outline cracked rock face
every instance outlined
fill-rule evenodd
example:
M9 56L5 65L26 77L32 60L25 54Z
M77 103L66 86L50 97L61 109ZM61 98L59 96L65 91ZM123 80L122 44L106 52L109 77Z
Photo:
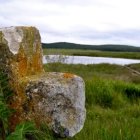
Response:
M36 116L39 120L43 122L43 119L46 120L47 124L50 126L53 131L62 137L66 137L70 136L71 137L73 136L82 129L85 119L85 113L86 115L85 106L85 93L84 95L85 89L83 80L79 77L75 75L70 75L66 73L45 73L47 74L41 76L40 79L36 78L29 78L35 80L30 80L26 88L26 96L27 94L29 101L36 105L34 107L34 112ZM43 116L47 116L45 118L41 117Z
M0 28L0 43L6 46L5 48L11 53L13 57L9 57L8 55L8 59L10 62L11 69L13 73L14 77L20 78L25 76L34 74L39 73L43 71L42 58L42 53L41 40L39 32L35 27L31 27L17 26L19 27L14 27ZM3 57L2 55L1 57Z
M61 137L71 137L76 134L83 128L86 116L85 101L85 88L84 81L79 77L75 75L68 73L45 73L43 68L42 59L42 51L40 35L38 30L34 27L25 27L21 26L17 27L0 28L0 67L5 70L10 78L9 84L13 90L14 94L9 103L10 107L16 111L9 120L10 124L10 129L13 131L18 123L25 121L34 120L37 125L45 124L58 135Z

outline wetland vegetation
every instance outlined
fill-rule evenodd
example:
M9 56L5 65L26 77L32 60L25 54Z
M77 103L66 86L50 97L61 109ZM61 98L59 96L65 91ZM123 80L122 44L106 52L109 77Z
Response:
M125 66L106 64L96 64L88 65L76 64L78 65L71 64L51 63L49 64L45 64L44 68L46 72L61 72L72 73L76 74L80 76L84 79L85 83L86 91L86 102L87 116L86 121L84 127L81 132L72 138L66 138L72 140L138 140L140 137L140 75L140 64L134 64ZM4 89L7 88L6 83L5 83L7 79L3 77L3 73L0 74L1 79L0 84L0 106L1 104L0 113L0 121L1 129L0 133L3 139L10 140L20 139L21 140L25 139L46 140L60 140L60 138L56 138L44 125L42 128L37 129L33 122L26 122L17 126L15 132L9 134L8 125L8 118L11 113L11 110L9 110L4 97ZM140 54L136 52L129 56L128 54L131 54L131 52L105 52L85 50L80 50L76 51L72 50L59 50L45 49L44 52L46 54L66 54L75 55L74 53L85 55L87 52L87 55L93 54L93 52L101 56L101 54L120 57L120 53L123 58L132 58L136 56L138 60L140 58ZM9 90L6 91L9 93Z
M44 65L45 71L65 72L72 73L76 74L80 76L85 80L86 90L86 98L87 118L83 130L73 138L70 139L75 140L131 140L138 140L140 136L140 79L140 75L134 72L127 68L128 67L132 68L139 71L140 69L140 64L135 64L127 66L112 65L108 64L84 65L76 65L68 64L55 63L51 64Z

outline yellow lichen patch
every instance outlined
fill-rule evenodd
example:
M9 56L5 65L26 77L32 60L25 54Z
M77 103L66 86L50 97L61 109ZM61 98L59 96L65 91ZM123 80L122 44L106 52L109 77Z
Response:
M8 58L10 73L10 81L9 83L14 92L9 104L10 108L14 109L15 111L12 115L10 119L10 127L13 131L14 130L17 124L23 121L33 119L37 120L38 118L40 121L40 118L36 117L34 112L34 108L39 101L38 100L34 101L29 101L27 96L26 93L26 87L30 80L30 76L40 77L39 76L40 74L44 72L42 61L42 55L41 40L39 32L36 28L32 27L16 27L17 31L22 34L22 38L21 42L17 42L19 46L18 45L19 51L14 54ZM7 41L3 39L3 34L1 31L0 34L0 42L7 44Z
M34 73L38 73L43 72L43 68L42 59L42 53L39 46L41 44L37 44L35 53L33 54L32 61L32 66Z
M27 75L27 57L24 51L23 47L20 47L19 52L17 56L18 68L18 73L19 77L23 77Z
M65 73L63 74L64 78L73 78L75 76L73 74L69 73Z
M28 74L26 75L33 75L44 71L43 68L42 60L41 39L39 33L39 32L36 28L32 27L18 27L23 30L23 37L22 41L20 45L23 47L25 54L27 58L26 57L27 61L27 72Z

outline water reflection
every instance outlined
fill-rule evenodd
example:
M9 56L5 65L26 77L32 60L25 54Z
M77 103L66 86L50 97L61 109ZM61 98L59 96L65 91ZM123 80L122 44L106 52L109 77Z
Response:
M107 63L111 64L124 65L136 63L140 63L140 60L130 59L117 58L101 57L97 57L81 56L74 56L58 55L46 55L43 57L43 61L44 65L46 63L52 63L57 62L69 64L94 64Z

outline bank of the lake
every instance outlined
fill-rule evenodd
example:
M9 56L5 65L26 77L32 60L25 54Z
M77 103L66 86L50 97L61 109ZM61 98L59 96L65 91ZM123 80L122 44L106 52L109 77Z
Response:
M106 63L110 64L123 65L133 64L140 63L140 60L132 59L117 58L101 57L97 57L81 56L76 56L60 55L44 55L43 57L43 61L44 65L46 63L50 63L59 62L67 64L86 64L84 65L91 64L97 64Z

